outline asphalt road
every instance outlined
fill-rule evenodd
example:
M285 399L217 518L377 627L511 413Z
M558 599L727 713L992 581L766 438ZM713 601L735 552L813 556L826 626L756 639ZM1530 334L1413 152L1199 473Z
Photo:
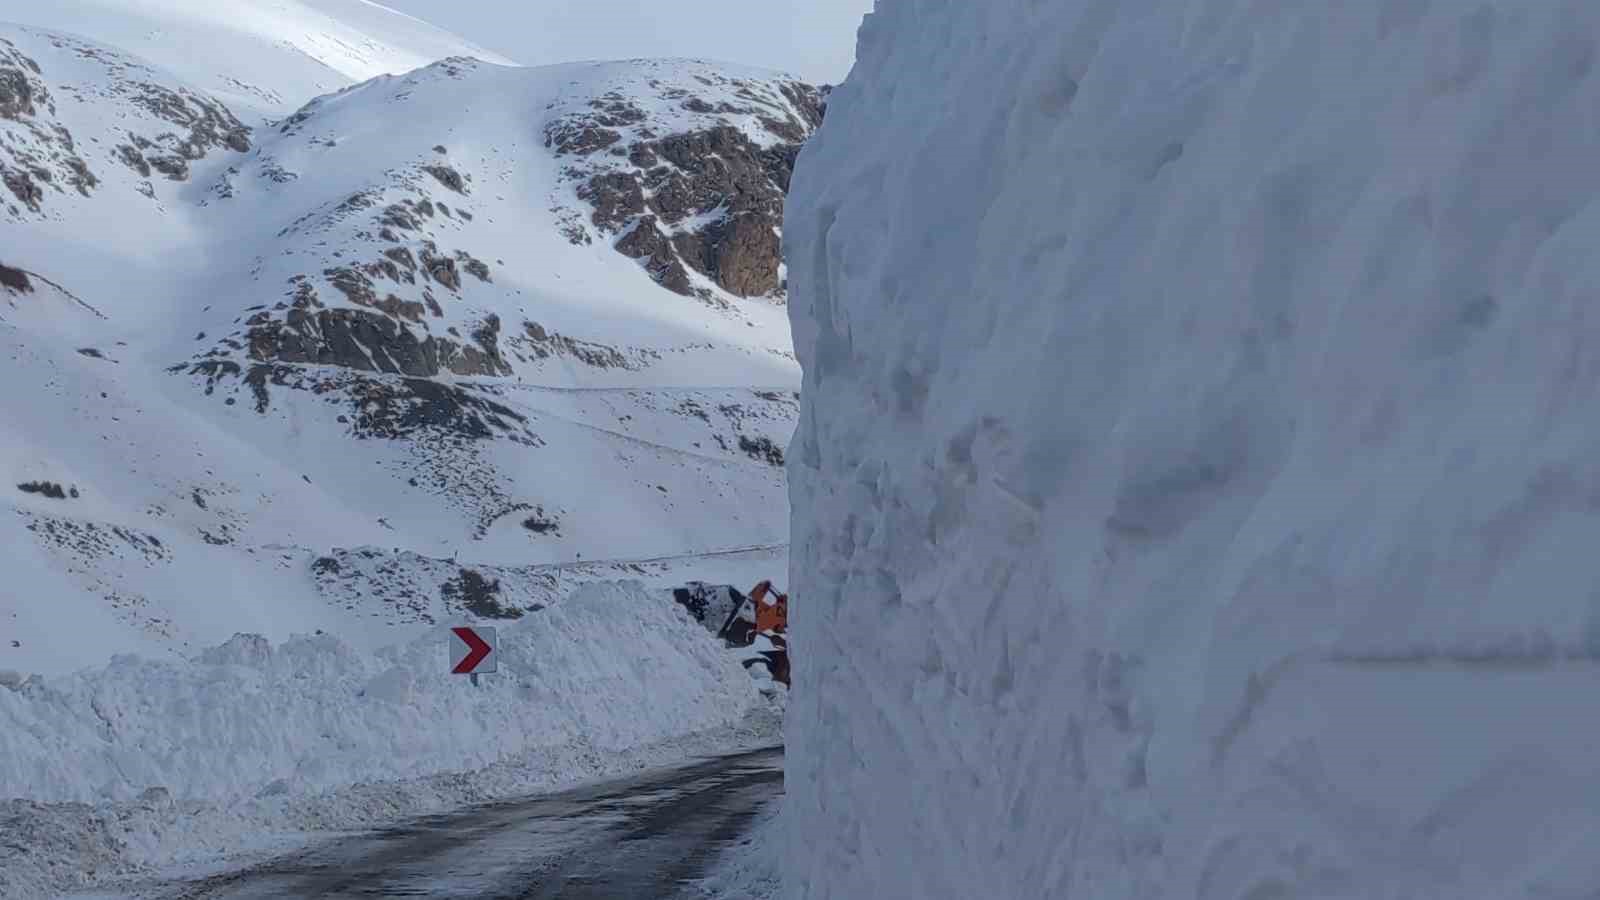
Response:
M333 898L428 897L491 900L672 898L681 895L684 881L700 876L721 849L742 835L759 809L782 792L782 748L769 748L546 796L481 806L454 813L426 817L367 834L343 838L245 869L172 886L171 900L262 898Z

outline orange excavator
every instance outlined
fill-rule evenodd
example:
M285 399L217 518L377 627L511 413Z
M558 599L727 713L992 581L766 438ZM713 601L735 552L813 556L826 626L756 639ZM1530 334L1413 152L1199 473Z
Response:
M745 668L758 664L764 664L776 682L789 686L789 663L786 638L788 595L776 590L769 580L763 580L752 589L749 595L735 605L724 624L717 634L732 646L751 647L759 642L764 646L744 661ZM753 621L742 616L746 604L752 605L754 612Z

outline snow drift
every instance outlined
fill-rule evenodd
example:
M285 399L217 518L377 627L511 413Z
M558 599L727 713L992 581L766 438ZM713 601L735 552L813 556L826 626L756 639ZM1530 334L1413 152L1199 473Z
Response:
M1584 2L1441 4L1368 0L1331 4L1192 0L947 3L883 0L860 30L857 65L798 164L785 228L796 344L805 368L804 411L792 450L796 673L787 737L792 897L1578 897L1600 885L1600 733L1588 716L1600 677L1600 561L1592 546L1600 504L1600 429L1596 425L1600 205L1599 6Z
M672 601L633 582L588 585L572 598L500 627L499 672L481 677L479 687L448 673L444 627L411 644L361 655L329 635L300 636L275 647L258 636L242 635L184 665L121 655L106 667L58 679L1 679L0 734L0 795L48 802L128 800L155 786L177 799L233 800L254 796L322 790L363 782L481 768L531 750L582 744L602 753L617 753L691 732L730 725L752 710L759 693L739 665Z

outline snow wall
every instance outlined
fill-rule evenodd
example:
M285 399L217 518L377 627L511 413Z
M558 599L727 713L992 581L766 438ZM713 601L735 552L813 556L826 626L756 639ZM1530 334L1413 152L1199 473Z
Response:
M581 745L606 754L738 722L759 700L758 688L730 654L668 596L633 583L596 583L555 605L498 626L499 671L481 676L479 686L448 672L446 626L403 646L363 655L328 635L298 637L275 647L259 636L242 635L188 663L154 662L130 655L66 678L0 679L0 798L21 797L39 801L124 800L157 786L179 799L219 800L333 788L359 783L481 768L531 750Z
M1180 0L880 0L859 31L858 62L799 161L785 225L796 345L805 368L803 418L791 449L795 681L788 726L787 889L791 897L1396 898L1581 897L1600 889L1600 253L1600 3Z

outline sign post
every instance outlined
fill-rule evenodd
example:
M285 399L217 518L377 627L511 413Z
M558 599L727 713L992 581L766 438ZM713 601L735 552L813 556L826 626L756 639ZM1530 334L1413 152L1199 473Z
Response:
M477 674L496 672L498 659L496 631L493 627L471 626L451 627L451 637L449 641L451 674L469 674L474 685L478 684Z

